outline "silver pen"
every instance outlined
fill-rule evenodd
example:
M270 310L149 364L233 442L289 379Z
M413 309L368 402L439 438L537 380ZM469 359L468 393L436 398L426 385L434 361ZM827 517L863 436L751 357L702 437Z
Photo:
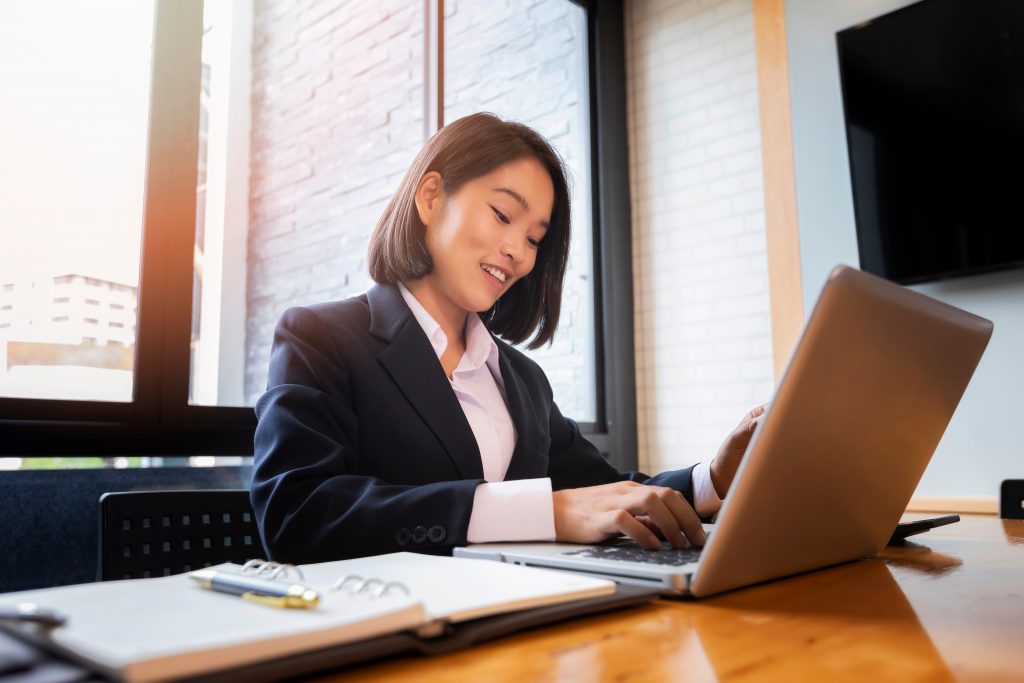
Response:
M313 608L319 604L319 594L314 590L298 584L277 580L248 576L208 568L190 572L189 577L205 589L235 595L252 602L275 607L288 608Z

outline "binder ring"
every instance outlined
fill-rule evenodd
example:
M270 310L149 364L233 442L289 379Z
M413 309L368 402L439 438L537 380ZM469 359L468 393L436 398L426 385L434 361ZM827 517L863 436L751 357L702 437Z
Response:
M331 591L343 591L349 583L355 584L355 588L351 588L346 592L353 593L358 591L366 581L364 578L359 575L345 575L336 580L332 587Z
M285 564L257 559L246 561L241 570L244 573L252 573L258 576L267 576L272 579L283 578L288 578L291 571L295 572L299 579L304 579L301 569L291 564Z
M354 589L354 594L369 595L373 597L379 597L379 593L375 592L385 584L382 580L375 578L370 578L363 582L358 589Z
M378 589L374 595L374 597L381 597L388 594L392 590L400 590L404 595L409 596L411 591L402 583L397 581L390 581L382 584Z

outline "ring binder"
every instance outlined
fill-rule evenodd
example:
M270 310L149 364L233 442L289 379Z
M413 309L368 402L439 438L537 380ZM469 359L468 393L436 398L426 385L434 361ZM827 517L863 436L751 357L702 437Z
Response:
M615 584L609 581L494 562L403 553L302 565L303 582L321 595L316 609L267 610L246 600L224 600L195 585L195 579L187 575L86 584L4 595L0 608L13 608L24 601L50 606L68 617L64 625L41 629L38 624L18 619L0 619L0 632L12 632L34 644L85 663L108 676L129 683L151 683L184 678L216 679L223 682L261 678L270 670L283 677L380 656L408 652L439 653L466 647L476 642L537 625L641 601L632 598L625 603L615 596ZM281 581L285 566L261 561L244 565L225 563L206 570L287 585L293 580ZM145 605L147 617L160 625L158 638L139 621L140 605ZM646 591L641 600L657 597L655 591Z

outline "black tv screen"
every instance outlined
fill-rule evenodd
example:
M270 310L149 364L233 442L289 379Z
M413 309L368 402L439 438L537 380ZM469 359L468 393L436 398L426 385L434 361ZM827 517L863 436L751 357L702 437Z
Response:
M837 33L837 39L861 269L906 284L1024 265L1024 0L925 0Z

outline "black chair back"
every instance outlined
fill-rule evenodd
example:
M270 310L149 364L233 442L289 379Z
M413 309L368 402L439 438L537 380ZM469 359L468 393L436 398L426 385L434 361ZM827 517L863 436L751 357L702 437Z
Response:
M226 562L243 563L250 559L266 557L259 536L247 489L225 490L188 490L105 493L100 498L101 518L100 531L99 580L105 580L165 576Z

